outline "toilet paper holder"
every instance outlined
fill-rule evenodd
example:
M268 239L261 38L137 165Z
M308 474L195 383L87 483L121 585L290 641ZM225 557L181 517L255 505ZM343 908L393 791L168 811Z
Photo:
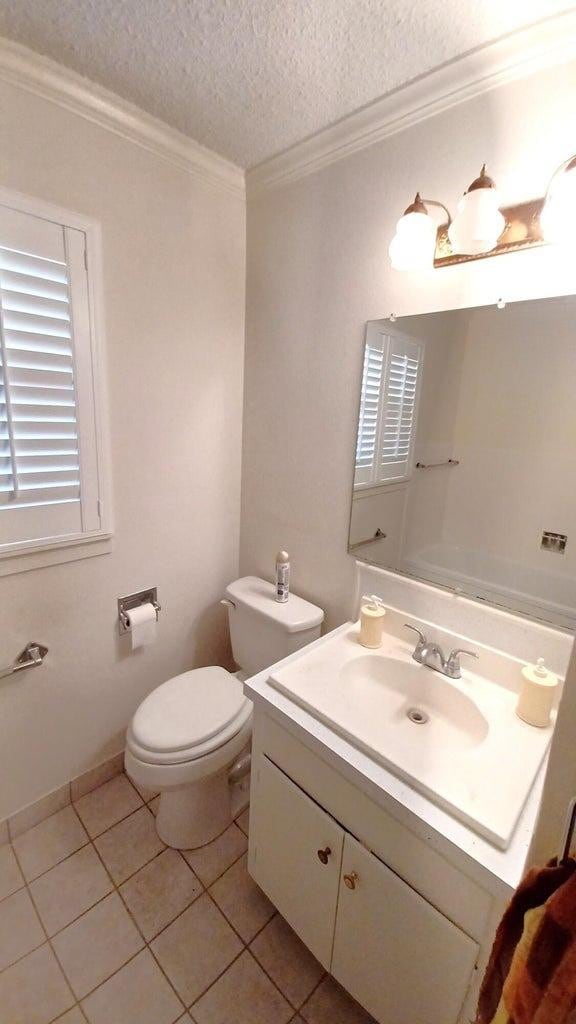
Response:
M119 631L121 636L125 635L131 632L131 628L128 624L128 615L129 611L143 604L149 603L153 605L156 613L156 620L158 620L158 613L162 609L157 599L157 588L153 587L118 599L117 602L118 609Z

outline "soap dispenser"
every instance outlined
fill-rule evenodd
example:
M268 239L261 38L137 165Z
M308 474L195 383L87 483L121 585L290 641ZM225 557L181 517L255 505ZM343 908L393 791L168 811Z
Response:
M368 648L379 648L382 643L382 636L384 620L386 613L386 609L382 600L376 595L362 597L360 621L359 643Z
M522 670L523 682L515 714L530 725L543 728L549 725L551 713L558 684L558 679L555 674L546 669L543 658L539 658L536 665L526 665Z

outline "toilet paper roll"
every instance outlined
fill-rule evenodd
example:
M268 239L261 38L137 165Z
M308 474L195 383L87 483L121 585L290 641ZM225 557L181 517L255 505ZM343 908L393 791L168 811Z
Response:
M153 605L148 602L129 610L127 614L128 626L130 630L131 644L133 650L154 643L156 639L157 625L156 611Z

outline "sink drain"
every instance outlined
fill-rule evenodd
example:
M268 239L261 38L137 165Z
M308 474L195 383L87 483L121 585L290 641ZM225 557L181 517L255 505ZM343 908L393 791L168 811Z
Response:
M429 720L429 715L424 711L416 707L412 707L406 712L407 716L413 723L418 724L426 724Z

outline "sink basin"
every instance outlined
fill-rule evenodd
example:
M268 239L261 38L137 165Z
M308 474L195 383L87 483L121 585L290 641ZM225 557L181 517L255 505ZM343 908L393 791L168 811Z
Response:
M370 654L357 643L358 630L352 626L348 632L339 632L270 675L270 684L387 768L502 849L506 848L548 747L553 728L537 729L526 724L515 715L517 692L465 669L461 680L451 680L411 659L412 648L396 638L385 634L383 647Z
M374 714L377 702L378 720L373 722L374 731L387 731L389 743L414 748L414 755L429 759L431 751L457 751L477 746L484 741L488 732L488 722L473 700L443 677L418 664L369 654L355 658L344 665L340 674L342 684L345 688L347 700L356 705L356 715L363 707L371 718Z

